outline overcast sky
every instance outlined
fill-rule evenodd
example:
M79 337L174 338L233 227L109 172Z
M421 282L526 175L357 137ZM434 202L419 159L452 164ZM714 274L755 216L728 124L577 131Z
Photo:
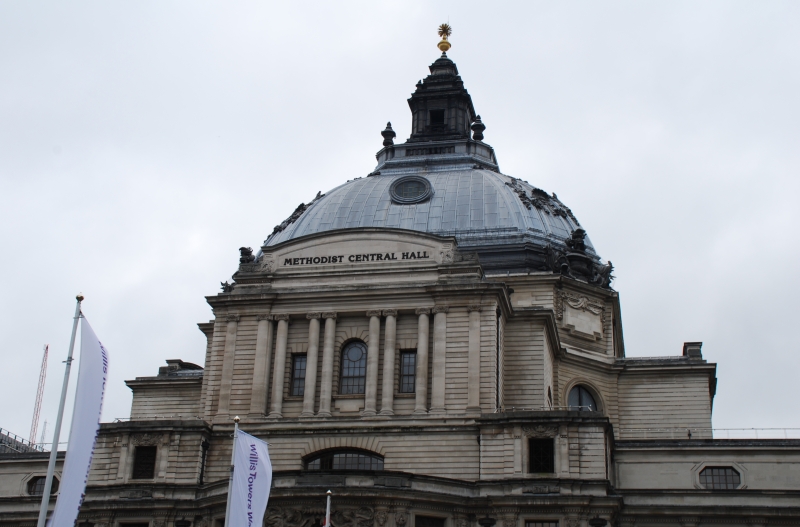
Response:
M103 420L129 416L131 396L123 380L156 374L165 359L178 358L203 364L205 341L196 324L213 316L203 296L213 295L238 267L238 246L256 246L303 201L373 169L387 120L403 141L411 130L407 99L438 54L436 27L447 20L454 28L450 53L487 128L484 140L495 147L502 171L559 195L583 224L602 258L614 262L622 308L626 352L630 356L678 355L684 341L703 341L703 357L719 365L714 427L800 427L796 393L800 360L797 332L800 291L800 125L800 2L448 2L10 2L0 2L0 269L6 294L0 308L0 427L28 436L43 346L49 342L51 352L42 416L53 429L76 293L85 293L84 312L110 353L111 369Z

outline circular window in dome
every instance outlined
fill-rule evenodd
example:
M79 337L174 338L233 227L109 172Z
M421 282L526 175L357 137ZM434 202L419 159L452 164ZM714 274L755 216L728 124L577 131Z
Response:
M433 193L430 183L427 179L417 176L408 176L397 179L391 186L390 191L392 201L401 204L410 204L422 202L430 198Z

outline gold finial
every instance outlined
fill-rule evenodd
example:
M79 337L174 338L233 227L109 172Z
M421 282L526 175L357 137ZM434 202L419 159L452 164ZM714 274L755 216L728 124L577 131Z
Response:
M449 24L445 23L440 25L438 29L438 34L442 39L437 45L440 50L444 53L448 51L452 47L447 38L452 34L452 29Z

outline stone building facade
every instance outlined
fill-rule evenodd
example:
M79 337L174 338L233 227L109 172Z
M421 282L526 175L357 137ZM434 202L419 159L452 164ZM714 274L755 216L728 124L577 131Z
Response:
M711 419L717 367L702 359L701 343L686 343L680 356L652 358L626 358L618 293L611 287L613 267L602 262L573 212L554 195L500 172L496 153L483 139L484 127L454 63L443 53L409 100L413 122L411 138L394 145L395 133L388 124L375 171L350 181L300 206L270 234L258 252L242 247L237 271L219 294L207 297L215 318L198 326L207 338L204 366L169 359L158 375L127 381L134 394L130 420L102 424L80 522L102 527L222 527L224 518L234 415L241 418L240 428L269 442L274 474L266 527L318 527L324 516L326 490L333 491L333 527L551 527L748 525L800 525L800 440L724 440L712 438ZM26 480L45 470L46 459L0 457L0 526L34 525L38 500L25 494Z

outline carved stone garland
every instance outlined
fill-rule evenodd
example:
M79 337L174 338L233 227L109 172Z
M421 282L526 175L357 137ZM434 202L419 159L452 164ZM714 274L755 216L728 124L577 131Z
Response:
M564 307L564 303L575 309L579 309L584 311L588 311L601 317L602 322L601 326L604 332L606 323L605 306L601 301L581 295L577 295L566 291L556 289L554 293L554 309L557 320L563 320Z

